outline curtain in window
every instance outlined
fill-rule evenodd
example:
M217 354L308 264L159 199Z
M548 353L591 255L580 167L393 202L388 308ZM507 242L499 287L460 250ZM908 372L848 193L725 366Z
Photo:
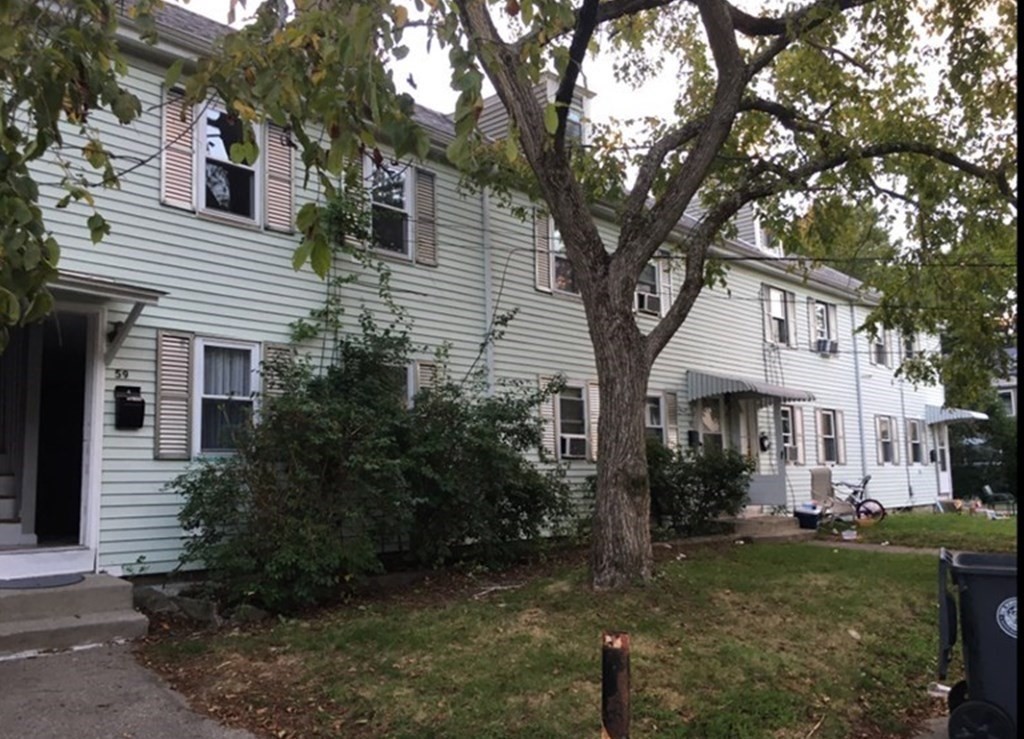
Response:
M247 399L251 392L251 356L249 350L220 347L205 347L203 395L233 396Z

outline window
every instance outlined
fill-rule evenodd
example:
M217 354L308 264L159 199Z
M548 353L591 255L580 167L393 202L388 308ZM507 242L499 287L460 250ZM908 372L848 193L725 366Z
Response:
M817 464L823 464L846 465L846 459L844 412L837 409L820 408L815 410L815 424L817 440ZM797 413L796 418L799 426L799 412L796 408Z
M783 451L783 456L787 464L803 464L802 415L801 411L790 406L780 406L780 417Z
M922 421L917 419L907 419L907 428L908 464L922 464L924 460L923 435L922 429L923 425Z
M661 297L659 293L660 273L659 266L652 262L645 266L638 280L636 292L637 310L644 313L661 314Z
M810 324L810 341L811 349L823 354L838 354L838 344L837 309L835 305L822 301L809 298Z
M916 336L912 334L903 336L903 350L904 358L909 360L915 358L920 352Z
M764 302L765 324L765 340L771 343L790 346L794 346L796 342L796 327L794 319L795 297L792 293L774 287L764 286L762 290L762 298Z
M561 391L558 397L559 456L564 459L573 458L585 458L587 454L586 411L584 389L580 387L567 387Z
M872 340L870 355L872 364L883 366L890 367L889 348L889 331L882 329Z
M412 179L409 166L404 164L389 162L383 162L378 165L367 159L366 164L370 188L371 206L371 240L373 248L388 253L407 257L411 255L410 222L411 189Z
M221 453L233 451L237 445L235 436L239 428L251 417L254 410L254 394L259 364L257 345L204 339L198 339L196 343L196 396L197 408L194 416L197 427L193 436L198 442L197 451L201 453Z
M646 398L645 411L645 431L648 438L656 439L664 443L666 442L665 433L664 414L662 400L661 396L649 396Z
M876 425L877 457L878 464L899 464L896 442L896 419L890 416L875 416Z
M722 452L726 446L722 421L723 416L721 399L716 398L698 402L696 417L702 450L706 452L711 451Z
M565 138L566 142L575 142L582 143L584 138L583 115L579 109L574 107L570 107L567 112L565 128Z
M200 204L202 209L229 215L253 221L257 220L258 187L259 179L256 166L232 161L230 156L232 145L244 143L244 127L240 118L221 109L208 106L199 132L201 144L200 151Z
M998 397L1003 406L1005 412L1007 416L1012 417L1016 415L1015 410L1015 390L1012 389L998 390Z
M558 231L552 222L551 226L551 243L550 247L551 253L553 282L552 286L555 291L573 294L579 294L579 289L575 277L572 264L565 250L564 244Z

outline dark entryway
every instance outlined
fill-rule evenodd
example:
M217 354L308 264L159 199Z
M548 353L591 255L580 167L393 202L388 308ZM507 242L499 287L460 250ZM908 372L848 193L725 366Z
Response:
M87 316L71 313L59 313L47 320L44 325L40 385L36 531L39 545L79 544L80 532L84 408L86 385L86 354L88 330Z

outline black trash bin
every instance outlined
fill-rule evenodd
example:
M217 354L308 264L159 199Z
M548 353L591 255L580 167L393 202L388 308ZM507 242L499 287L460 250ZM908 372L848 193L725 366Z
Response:
M1017 739L1017 628L1016 624L1017 578L1016 556L1011 554L993 554L949 551L942 548L939 560L939 620L940 640L938 672L940 680L945 678L959 630L962 640L965 680L952 687L949 693L949 739ZM957 597L948 590L947 572L951 577Z

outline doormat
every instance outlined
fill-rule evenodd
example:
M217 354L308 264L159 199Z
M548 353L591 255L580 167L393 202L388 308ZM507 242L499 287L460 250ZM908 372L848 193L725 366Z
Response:
M57 575L8 579L0 579L0 589L18 590L29 589L54 588L76 584L84 580L84 574L62 574Z

